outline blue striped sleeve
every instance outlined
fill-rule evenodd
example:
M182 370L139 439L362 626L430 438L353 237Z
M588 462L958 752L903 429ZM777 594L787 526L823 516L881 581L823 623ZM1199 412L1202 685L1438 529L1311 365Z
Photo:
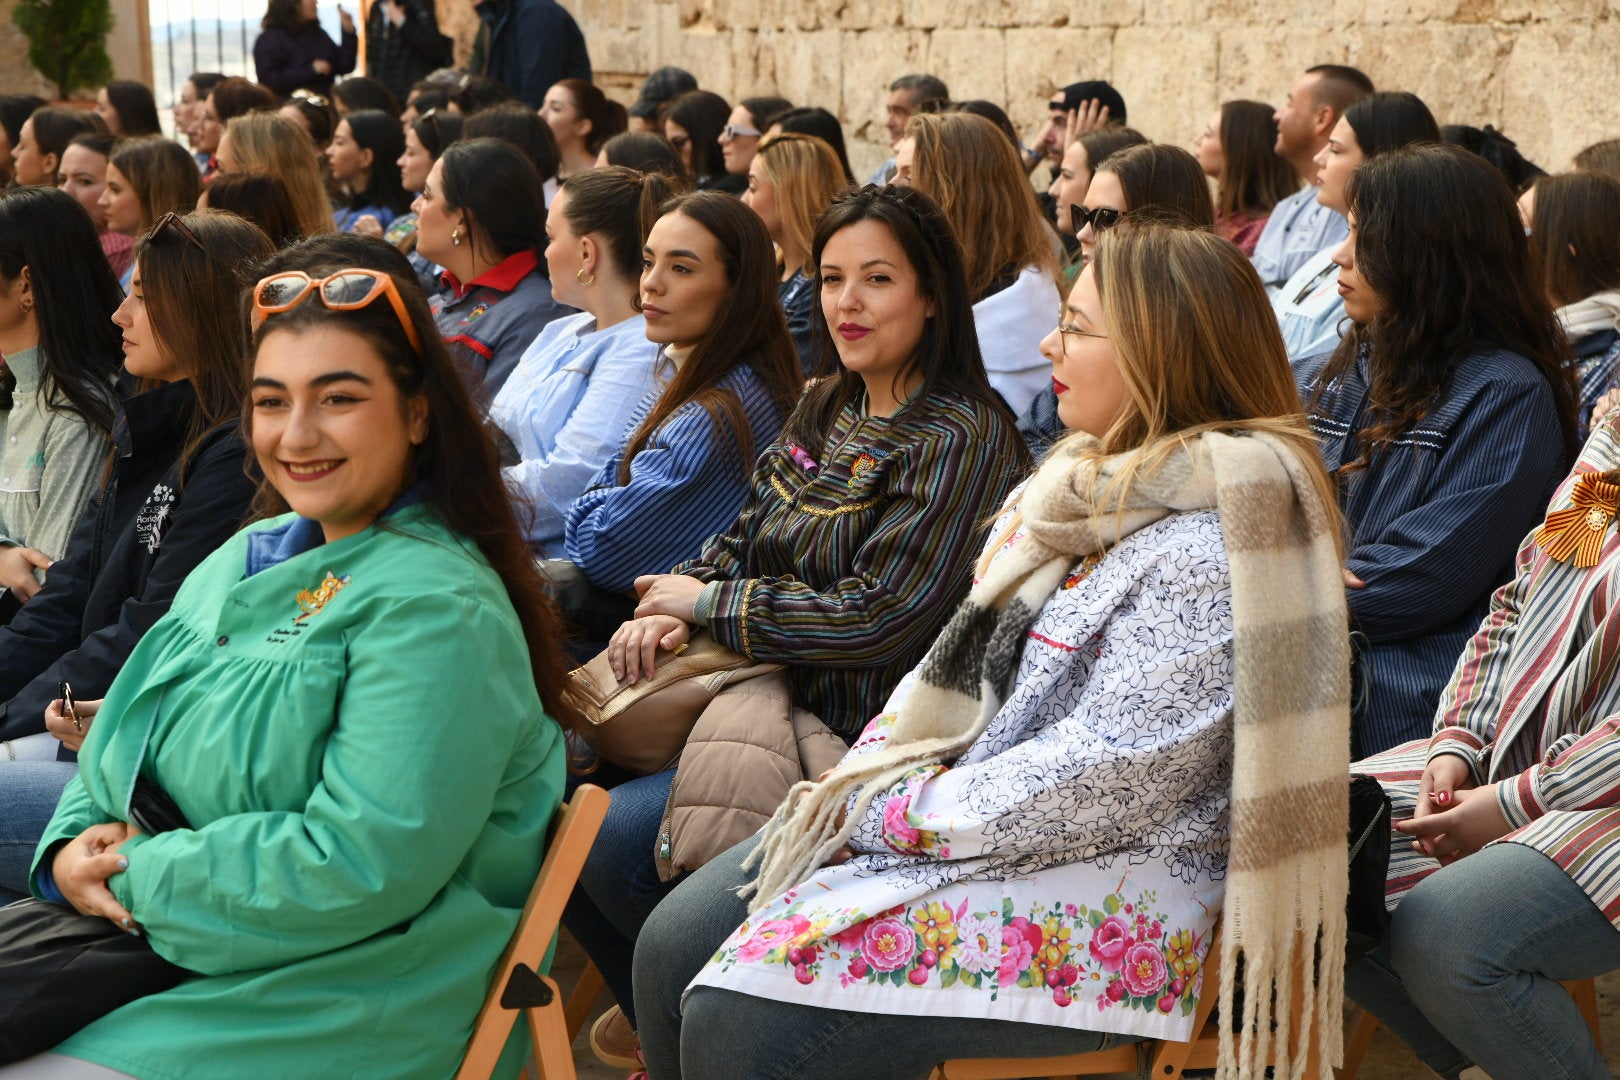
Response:
M1445 451L1431 456L1433 470L1423 484L1429 495L1370 536L1355 536L1347 565L1368 587L1348 590L1348 604L1356 626L1376 642L1415 637L1444 629L1497 587L1505 557L1541 518L1553 479L1563 474L1562 437L1545 382L1528 391L1522 381L1487 387L1452 429Z

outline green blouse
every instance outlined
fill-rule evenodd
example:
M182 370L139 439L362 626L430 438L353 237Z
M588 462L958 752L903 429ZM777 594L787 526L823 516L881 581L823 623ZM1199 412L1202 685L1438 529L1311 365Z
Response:
M167 614L144 637L113 685L81 751L80 765L41 843L39 859L95 823L124 820L137 770L154 778L171 794L195 828L133 839L124 849L131 865L109 882L163 957L202 976L119 1009L60 1045L59 1052L149 1079L450 1077L540 863L547 825L561 797L565 757L561 731L542 711L522 630L502 583L475 547L417 504L354 536L297 551L293 540L315 524L290 515L236 535L192 572ZM514 1041L503 1074L515 1075L523 1055Z

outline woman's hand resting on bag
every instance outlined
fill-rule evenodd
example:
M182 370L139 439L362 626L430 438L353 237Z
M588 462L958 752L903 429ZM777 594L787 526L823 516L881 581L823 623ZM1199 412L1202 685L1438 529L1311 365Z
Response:
M107 883L112 876L128 868L128 861L119 850L126 841L140 833L132 825L116 822L93 826L59 848L52 863L52 874L57 887L75 910L85 915L104 917L131 933L139 936L139 930L130 913L115 897Z
M635 611L636 618L653 615L667 615L689 623L695 622L695 606L705 584L685 574L642 575L635 580L634 586L640 601Z
M667 615L654 615L632 619L622 624L609 641L609 661L615 677L621 683L635 684L642 676L651 678L655 672L654 659L659 649L671 651L681 647L691 638L691 628L686 621Z
M76 753L81 749L84 738L89 730L94 716L102 703L101 699L87 701L75 700L75 713L79 721L78 727L63 712L63 700L59 698L52 701L45 712L46 730L61 741L66 748Z

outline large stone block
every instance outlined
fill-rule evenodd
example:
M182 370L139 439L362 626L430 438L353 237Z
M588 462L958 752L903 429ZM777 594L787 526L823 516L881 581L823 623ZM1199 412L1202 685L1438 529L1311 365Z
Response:
M844 34L828 30L811 32L788 32L771 37L765 32L761 33L762 45L769 40L775 53L776 85L780 95L795 103L822 107L838 115L843 107Z
M940 29L931 34L926 69L944 80L955 100L984 99L1000 104L1007 102L1006 58L1003 33L998 30L958 30Z
M1239 26L1223 29L1220 34L1217 58L1219 95L1222 101L1245 98L1269 102L1275 106L1283 104L1290 87L1307 68L1321 63L1344 63L1346 54L1343 34L1331 27Z
M1494 0L1335 0L1332 5L1335 21L1342 25L1355 24L1381 25L1386 24L1410 25L1435 21L1483 22L1492 17ZM1475 9L1465 12L1458 10L1465 7Z
M1527 27L1515 38L1498 80L1503 91L1500 106L1493 111L1493 122L1518 143L1521 151L1552 173L1570 168L1573 155L1584 146L1601 139L1620 137L1620 120L1613 103L1615 57L1620 55L1620 24L1611 19L1593 25L1543 24Z
M1114 36L1112 81L1126 99L1132 125L1155 140L1189 146L1194 134L1200 131L1221 98L1216 85L1218 38L1214 30L1156 26L1121 29Z
M1478 125L1495 121L1501 112L1504 88L1498 77L1513 41L1512 32L1475 25L1456 26L1427 24L1353 28L1347 32L1347 62L1366 72L1380 89L1412 91L1424 100L1440 124L1461 123Z

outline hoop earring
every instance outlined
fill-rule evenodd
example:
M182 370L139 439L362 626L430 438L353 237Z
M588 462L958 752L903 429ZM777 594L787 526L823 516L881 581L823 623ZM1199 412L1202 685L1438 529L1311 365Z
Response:
M594 274L588 274L583 266L576 272L576 281L583 287L590 287L595 284L596 278Z
M26 298L21 301L21 307L24 312L28 312L32 311L34 304L33 300L30 298Z
M462 242L459 227L452 231L451 238L454 246L460 246Z

